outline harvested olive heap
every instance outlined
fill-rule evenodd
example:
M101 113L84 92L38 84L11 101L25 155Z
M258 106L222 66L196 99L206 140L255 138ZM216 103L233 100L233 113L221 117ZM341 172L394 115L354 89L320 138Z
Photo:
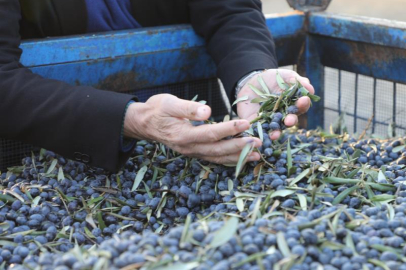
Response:
M249 132L241 136L255 136L262 139L263 145L258 149L244 148L237 166L223 166L181 156L161 144L142 141L138 142L132 157L118 174L111 174L99 169L93 169L43 150L37 155L23 159L23 165L1 174L0 209L0 267L14 269L106 269L215 270L238 269L256 270L287 269L324 269L328 270L389 269L406 270L406 193L405 176L406 152L404 139L383 140L373 139L357 140L346 135L334 135L318 131L288 131L277 141L271 142L267 133L283 126L285 114L298 112L293 102L305 94L315 101L319 98L311 95L298 83L292 85L286 84L278 77L279 87L286 90L281 96L271 94L260 77L261 90L252 88L260 97L255 102L261 103L261 109ZM244 159L251 150L261 152L261 161L244 164Z
M234 177L236 169L184 158L158 144L139 142L132 157L119 174L107 174L101 169L92 170L80 163L64 159L48 151L41 151L40 155L23 159L23 165L1 175L2 184L0 218L1 222L0 259L5 267L16 269L261 269L323 269L383 269L406 269L406 201L405 170L406 152L403 139L382 141L375 139L356 140L344 135L330 135L316 131L299 131L294 133L286 132L278 142L271 142L265 133L262 149L262 161L245 165L238 178ZM268 133L269 125L264 123L261 130ZM258 132L255 123L253 131Z

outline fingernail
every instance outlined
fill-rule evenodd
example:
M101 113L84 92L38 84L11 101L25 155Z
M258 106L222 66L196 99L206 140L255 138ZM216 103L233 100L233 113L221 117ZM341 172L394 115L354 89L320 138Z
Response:
M258 159L256 155L251 155L250 156L249 155L247 159L249 160L247 161L256 161Z
M201 118L205 117L207 113L207 109L206 106L201 106L199 107L198 107L196 116L200 118Z
M244 137L243 139L246 143L247 144L253 144L254 143L254 139L250 137Z

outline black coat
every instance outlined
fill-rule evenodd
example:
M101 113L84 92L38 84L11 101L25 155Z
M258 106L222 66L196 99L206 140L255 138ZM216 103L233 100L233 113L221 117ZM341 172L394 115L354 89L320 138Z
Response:
M21 38L36 38L86 33L87 12L84 0L0 0L0 137L22 141L51 150L68 158L83 160L93 166L97 166L116 171L124 164L130 153L121 153L119 143L126 104L135 96L99 90L85 86L74 86L61 82L43 78L33 73L19 63L21 52L19 48ZM133 15L143 27L183 23L191 23L197 33L203 36L207 43L208 51L218 66L218 75L232 100L234 87L240 78L254 70L277 67L273 41L265 23L265 19L262 13L260 0L132 0Z

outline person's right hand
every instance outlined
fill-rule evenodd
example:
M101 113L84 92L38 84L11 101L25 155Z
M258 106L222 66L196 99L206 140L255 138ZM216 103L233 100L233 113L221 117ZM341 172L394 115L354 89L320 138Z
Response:
M153 95L146 103L134 103L130 105L125 116L124 127L124 136L132 138L157 141L186 156L198 158L212 162L222 164L237 164L240 153L246 144L251 144L255 147L261 146L262 142L257 138L246 137L227 140L222 140L223 138L235 135L249 129L250 125L247 120L237 120L214 124L209 124L198 126L193 126L189 120L200 121L207 120L211 114L211 110L209 106L196 102L184 100L168 94ZM247 161L255 161L260 159L259 153L253 152L248 156Z

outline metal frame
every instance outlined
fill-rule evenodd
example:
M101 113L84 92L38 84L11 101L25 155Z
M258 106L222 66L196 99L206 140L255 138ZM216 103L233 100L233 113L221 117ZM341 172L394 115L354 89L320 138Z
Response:
M61 80L75 85L91 85L98 88L124 91L191 81L215 77L215 66L205 49L203 39L197 36L189 25L172 26L89 35L22 42L23 53L21 63L44 77ZM324 96L324 66L331 67L394 82L406 83L406 23L354 16L346 16L328 13L309 13L293 12L287 14L267 16L267 24L275 40L279 65L297 65L298 72L309 77L319 95ZM309 112L309 128L323 126L323 102L318 102Z

